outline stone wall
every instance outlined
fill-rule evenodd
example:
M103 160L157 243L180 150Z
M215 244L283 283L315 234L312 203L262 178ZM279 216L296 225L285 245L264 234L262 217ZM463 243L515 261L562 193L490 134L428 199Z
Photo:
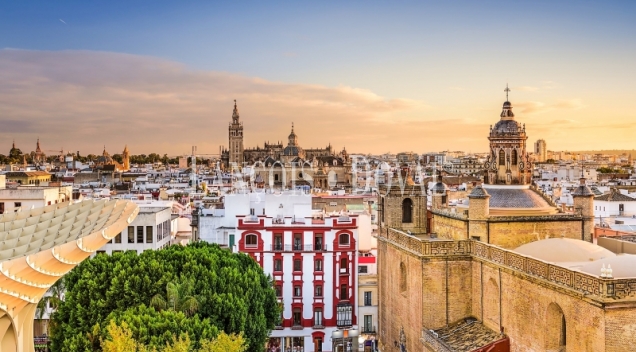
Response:
M636 343L636 324L634 309L615 307L617 308L611 307L605 311L605 351L620 352L626 352L633 351Z
M477 241L439 241L423 240L395 230L379 234L380 296L380 340L388 347L393 346L393 341L399 341L399 329L404 326L409 351L423 350L421 343L422 329L436 329L468 316L474 316L495 332L502 330L510 339L511 351L536 351L559 350L562 339L562 316L565 317L565 351L630 351L636 342L636 324L633 318L636 313L636 279L603 279L562 267ZM401 268L403 262L407 270L408 280L407 290L400 291Z
M489 236L488 242L505 248L512 249L516 248L524 244L542 239L563 237L577 239L581 239L582 220L570 220L565 218L561 221L533 221L530 219L526 221L494 221L497 217L491 217L488 230Z
M427 200L423 188L416 186L405 186L404 189L397 187L383 188L381 191L382 195L380 199L379 216L382 227L400 229L403 231L410 231L414 233L426 233L427 211L426 204ZM412 201L412 222L408 223L403 223L403 201L408 198Z
M422 273L421 260L411 252L386 243L381 241L378 245L379 258L391 258L391 260L378 261L380 290L379 315L380 319L378 330L379 339L385 347L383 351L392 350L394 341L400 341L400 328L404 328L407 344L407 349L412 352L422 348L419 339L421 334L423 305L427 300L422 295L422 281L424 277ZM400 289L401 272L400 267L401 263L405 265L407 274L407 283L406 292Z
M439 210L433 212L433 222L431 231L441 238L459 240L463 240L468 239L468 222L466 217L460 214L445 213Z

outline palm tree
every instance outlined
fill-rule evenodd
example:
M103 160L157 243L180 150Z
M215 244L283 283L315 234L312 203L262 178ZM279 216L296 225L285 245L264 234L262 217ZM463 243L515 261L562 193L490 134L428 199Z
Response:
M150 306L159 311L167 309L182 312L187 316L193 315L199 309L199 300L192 294L193 288L193 284L192 280L187 280L182 282L171 282L166 285L166 296L158 294L153 297L150 302Z
M62 302L64 298L65 287L63 278L53 284L47 291L38 303L36 313L37 318L41 321L48 307L52 308L52 313L54 313ZM48 337L49 334L50 323L53 321L50 316L46 333Z

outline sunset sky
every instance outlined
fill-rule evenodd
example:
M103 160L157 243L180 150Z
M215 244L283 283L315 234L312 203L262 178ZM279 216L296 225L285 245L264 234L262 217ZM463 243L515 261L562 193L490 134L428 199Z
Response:
M380 152L460 150L476 152L486 150L488 126L497 122L508 82L511 88L510 99L518 120L526 124L531 143L542 137L550 150L631 149L635 146L636 124L636 2L564 1L454 1L449 3L409 1L240 1L221 3L201 1L7 1L0 5L0 154L7 154L13 139L24 152L33 150L38 136L45 150L79 150L84 154L101 152L104 144L110 153L120 153L126 143L133 154L157 152L175 155L187 152L192 144L202 153L216 153L227 141L227 125L231 119L233 100L237 99L245 131L245 147L255 147L265 141L285 141L293 121L302 147L345 146L349 152Z

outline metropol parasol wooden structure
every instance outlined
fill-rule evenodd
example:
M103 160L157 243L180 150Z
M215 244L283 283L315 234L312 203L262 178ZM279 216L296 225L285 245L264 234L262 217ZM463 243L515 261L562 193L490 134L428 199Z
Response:
M6 352L23 351L34 351L33 328L37 304L51 285L126 228L134 220L140 208L130 201L118 200L89 200L75 203L65 202L38 208L0 215L0 351Z

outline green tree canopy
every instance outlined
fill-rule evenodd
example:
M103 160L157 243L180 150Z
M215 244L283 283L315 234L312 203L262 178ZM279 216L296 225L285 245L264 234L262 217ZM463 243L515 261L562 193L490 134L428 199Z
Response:
M260 352L267 337L279 319L279 309L271 280L254 260L245 254L234 254L215 245L200 242L185 246L172 246L160 251L146 251L139 255L132 251L111 255L99 255L82 263L65 276L64 283L67 290L64 301L59 304L51 329L52 351L87 351L100 350L111 320L121 323L125 321L135 340L152 347L164 346L176 336L187 334L197 349L201 340L214 338L219 331L237 334L243 333L247 352ZM188 316L183 312L171 309L157 310L149 306L153 297L165 295L169 283L184 285L193 286L182 295L197 297L198 307L194 315Z

